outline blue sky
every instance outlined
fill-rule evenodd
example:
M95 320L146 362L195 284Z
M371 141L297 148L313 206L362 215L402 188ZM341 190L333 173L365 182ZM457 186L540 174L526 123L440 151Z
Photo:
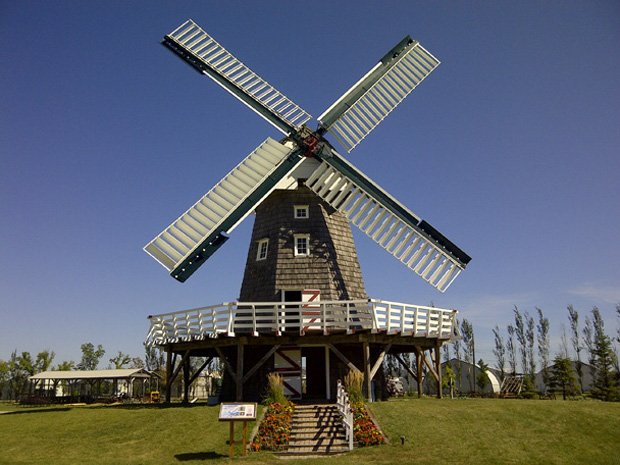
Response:
M445 294L439 293L358 232L354 232L368 293L372 298L457 309L475 325L478 356L493 362L491 327L510 323L514 304L533 315L538 305L550 319L555 353L569 302L583 315L597 305L606 320L608 333L616 333L615 304L620 303L620 27L620 3L613 1L480 2L344 1L283 2L61 2L0 1L0 219L0 358L7 359L12 350L36 352L54 349L57 361L79 360L81 343L102 344L107 351L103 364L119 350L140 357L150 315L235 300L238 296L253 221L251 217L235 230L227 244L184 284L175 281L141 249L267 137L279 138L279 132L208 80L198 75L158 44L163 36L191 17L243 62L316 118L408 33L443 63L348 157L357 167L472 256L472 262Z

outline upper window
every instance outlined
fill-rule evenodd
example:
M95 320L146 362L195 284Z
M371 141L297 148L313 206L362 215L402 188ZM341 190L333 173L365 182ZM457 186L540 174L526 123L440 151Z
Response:
M308 218L309 216L309 206L307 205L295 205L294 208L294 217L297 219L301 219Z
M309 247L309 237L308 233L303 235L294 235L294 252L295 256L307 256L310 254Z
M266 259L267 256L269 239L263 239L259 241L258 242L258 248L256 260L262 260Z

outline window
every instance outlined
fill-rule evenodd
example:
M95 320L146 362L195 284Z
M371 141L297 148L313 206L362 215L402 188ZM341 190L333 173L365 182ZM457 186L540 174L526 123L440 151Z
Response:
M309 206L307 205L295 205L294 208L294 218L299 219L304 219L309 217Z
M269 239L263 239L259 241L258 242L258 248L257 255L256 259L257 261L266 259L267 256Z
M295 256L307 256L310 254L309 247L309 234L303 235L294 235L294 252Z

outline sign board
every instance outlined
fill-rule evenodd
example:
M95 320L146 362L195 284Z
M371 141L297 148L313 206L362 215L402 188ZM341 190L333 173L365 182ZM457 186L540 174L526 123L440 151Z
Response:
M257 403L222 403L220 407L219 418L220 421L251 421L256 420L257 407Z

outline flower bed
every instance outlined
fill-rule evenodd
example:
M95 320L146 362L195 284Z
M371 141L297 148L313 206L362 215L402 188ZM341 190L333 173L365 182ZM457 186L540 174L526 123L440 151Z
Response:
M367 446L383 444L384 443L384 439L381 433L376 427L369 414L362 403L354 403L352 406L354 418L354 437L357 443L361 446Z
M253 442L250 446L250 450L254 451L265 450L276 451L284 449L290 437L290 419L295 405L291 402L286 403L288 404L271 403L267 409L256 436Z

